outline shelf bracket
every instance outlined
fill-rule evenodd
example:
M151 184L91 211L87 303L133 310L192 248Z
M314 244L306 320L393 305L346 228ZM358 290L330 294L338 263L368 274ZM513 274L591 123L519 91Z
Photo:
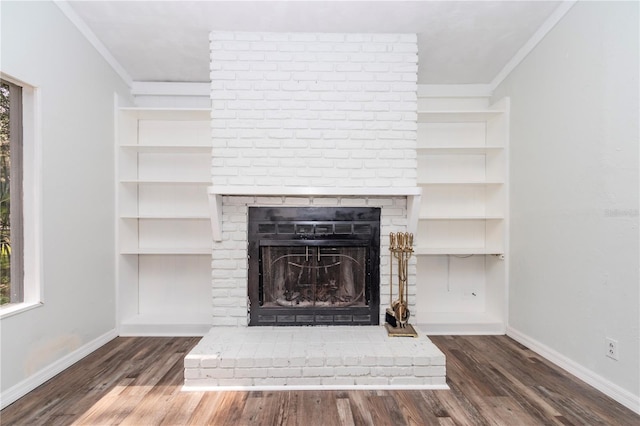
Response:
M222 241L222 195L220 194L209 192L209 205L211 222L212 232L212 236L214 241Z
M408 222L407 224L408 232L414 234L416 237L418 233L418 228L419 216L421 204L421 194L416 194L414 195L407 195L407 218Z

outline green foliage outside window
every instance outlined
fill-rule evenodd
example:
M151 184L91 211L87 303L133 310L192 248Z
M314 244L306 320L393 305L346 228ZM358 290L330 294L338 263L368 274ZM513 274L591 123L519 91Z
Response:
M10 302L11 278L11 244L10 221L10 153L9 130L9 86L3 83L0 86L0 306Z

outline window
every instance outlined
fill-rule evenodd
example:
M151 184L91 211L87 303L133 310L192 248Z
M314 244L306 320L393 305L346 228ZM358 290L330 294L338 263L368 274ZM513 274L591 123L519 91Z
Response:
M20 303L24 301L23 225L23 132L22 87L4 80L0 80L0 208L0 305L11 303Z

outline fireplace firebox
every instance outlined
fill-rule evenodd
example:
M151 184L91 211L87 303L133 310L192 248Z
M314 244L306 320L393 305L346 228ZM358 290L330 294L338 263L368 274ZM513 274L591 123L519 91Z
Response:
M379 325L380 208L352 207L249 207L248 217L249 267L248 276L249 326L336 325Z

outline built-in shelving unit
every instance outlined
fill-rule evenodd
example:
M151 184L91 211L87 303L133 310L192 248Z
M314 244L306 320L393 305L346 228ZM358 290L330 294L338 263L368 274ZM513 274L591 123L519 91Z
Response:
M489 106L485 99L455 99L419 99L418 124L418 185L423 189L419 213L417 243L415 250L418 260L418 322L426 324L432 333L503 333L506 325L506 270L507 196L508 174L507 162L509 107L508 98Z
M150 335L203 334L210 327L211 260L211 232L207 188L211 183L210 171L211 163L210 109L118 108L117 132L118 284L118 309L120 335Z

